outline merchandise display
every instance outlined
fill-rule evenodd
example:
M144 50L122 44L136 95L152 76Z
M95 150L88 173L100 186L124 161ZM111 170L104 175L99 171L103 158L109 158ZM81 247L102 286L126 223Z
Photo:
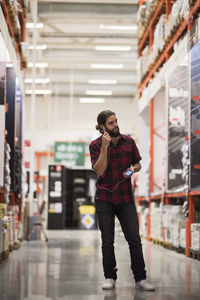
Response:
M158 207L157 208L156 203L153 202L151 205L151 238L153 239L162 240L162 233L163 235L162 228L162 207Z
M8 258L9 252L20 247L20 240L22 240L23 206L24 196L22 192L22 155L23 151L22 144L22 107L23 97L19 98L18 94L22 95L20 91L23 90L23 69L26 64L23 52L22 45L25 40L25 24L26 6L24 0L18 1L2 0L0 6L0 25L1 29L0 40L1 54L0 71L1 75L0 90L0 117L1 121L0 132L0 167L0 210L3 211L0 215L0 248L1 258ZM17 88L20 92L17 93Z
M192 224L191 225L191 249L200 251L200 223L194 223Z
M5 190L5 203L9 204L9 197L11 181L10 172L10 168L9 164L10 158L10 154L11 150L9 145L7 142L6 146L5 159L5 184L4 182Z
M143 173L139 174L137 194L138 212L140 220L140 233L149 240L180 252L184 251L186 256L190 256L190 249L196 250L198 243L198 229L199 215L199 201L200 197L199 180L199 143L199 71L197 65L199 64L198 19L200 8L199 1L182 0L170 1L141 1L138 13L138 52L139 56L137 65L139 89L138 98L138 105L140 113L140 137L139 146L142 150L145 160L149 161L149 182L144 180ZM148 151L149 159L145 153L145 146ZM148 137L143 133L148 131ZM196 243L195 249L191 247Z
M79 169L75 167L73 168L68 168L64 166L60 165L49 165L49 178L48 211L48 229L80 228L84 228L89 229L96 228L96 222L94 214L94 193L95 189L96 175L93 170L81 168Z

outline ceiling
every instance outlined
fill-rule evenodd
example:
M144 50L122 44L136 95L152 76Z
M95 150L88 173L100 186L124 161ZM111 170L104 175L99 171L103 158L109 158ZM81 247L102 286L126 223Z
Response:
M137 31L136 24L138 4L138 0L124 1L114 0L102 1L104 0L95 1L91 0L57 1L38 0L38 23L43 23L44 27L38 30L37 45L46 45L46 50L36 50L37 62L43 62L49 64L44 68L37 68L36 79L42 78L49 79L49 83L37 84L36 90L50 90L53 95L59 95L59 97L68 97L73 94L73 98L94 97L103 97L107 102L111 98L133 99L137 89L136 69L137 57L137 40L136 35ZM125 46L129 48L129 51L99 51L95 50L95 46ZM99 64L120 65L121 69L92 69L91 64ZM33 1L29 1L27 22L32 22L33 18ZM28 37L29 46L32 44L32 30L29 28ZM100 93L96 91L107 91L108 95L104 96L92 95ZM105 29L106 25L112 25L123 26L116 30L111 27ZM26 78L31 78L31 67L26 72ZM31 90L31 83L26 83L26 90ZM29 62L31 62L31 54L32 50L30 50L29 57ZM92 80L105 80L108 82L91 81ZM124 30L125 25L130 30Z

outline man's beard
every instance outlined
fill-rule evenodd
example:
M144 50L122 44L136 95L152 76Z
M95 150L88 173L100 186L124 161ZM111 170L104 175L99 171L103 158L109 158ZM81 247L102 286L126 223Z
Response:
M106 130L109 134L111 137L118 137L120 134L119 127L116 127L115 130L108 130L106 127Z

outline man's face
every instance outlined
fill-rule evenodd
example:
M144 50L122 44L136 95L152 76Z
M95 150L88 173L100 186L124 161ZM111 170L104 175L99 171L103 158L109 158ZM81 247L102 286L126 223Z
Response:
M118 125L118 121L116 117L116 115L114 115L110 116L106 121L105 126L105 131L107 131L111 137L117 137L121 134L120 133Z

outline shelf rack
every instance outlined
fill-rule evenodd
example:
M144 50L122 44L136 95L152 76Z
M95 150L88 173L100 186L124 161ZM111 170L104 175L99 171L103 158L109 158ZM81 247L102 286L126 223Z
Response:
M196 1L194 5L191 9L189 13L188 18L187 20L184 19L179 26L173 36L164 48L159 58L154 64L151 69L147 73L145 77L139 85L139 99L141 96L144 88L148 85L149 81L153 78L154 74L169 58L173 49L174 44L176 43L184 32L186 30L190 31L193 25L193 16L196 14L200 7L200 2ZM142 54L142 50L146 44L149 44L151 48L153 44L153 38L154 30L156 23L157 23L163 9L164 6L166 10L166 16L168 17L170 13L171 1L169 0L161 0L151 19L143 36L139 42L138 48L139 50L139 56L143 55Z
M153 140L155 132L154 123L154 99L152 98L149 103L150 138L151 143L150 146L150 155L151 159L150 166L150 197L136 197L138 205L147 204L148 202L149 214L147 221L147 234L146 239L151 241L151 205L152 201L160 201L164 204L170 204L173 198L184 198L188 197L189 208L189 212L188 219L185 224L186 232L186 242L185 255L189 257L189 251L191 244L191 233L190 226L194 221L195 208L194 205L194 196L200 196L200 191L193 191L178 193L166 193L158 195L153 195L154 189L154 178L153 169L154 163L153 159L154 149L154 145ZM189 13L187 20L183 19L176 28L173 35L169 39L165 41L165 45L162 51L159 56L156 60L151 66L151 67L143 77L139 85L138 100L142 97L143 92L150 82L154 77L155 72L160 71L163 64L167 62L173 53L173 46L185 33L190 31L194 24L194 18L195 14L199 11L200 7L200 1L195 1L192 6ZM154 35L154 31L155 27L158 22L161 15L164 11L166 15L166 23L171 11L171 6L175 0L160 0L157 7L152 14L150 19L145 29L142 37L140 38L138 46L138 52L139 58L142 54L142 51L146 45L149 45L151 50L153 43ZM147 1L139 0L139 6L143 5ZM139 217L140 220L140 214Z
M22 51L21 42L24 42L25 40L25 25L26 21L25 12L25 6L23 0L19 0L18 3L20 6L20 11L18 12L18 16L20 24L20 28L19 35L18 37L15 31L14 26L17 26L16 24L14 25L14 21L11 20L11 17L9 12L8 1L6 0L2 0L1 5L2 10L9 33L12 40L13 45L16 52L20 59L20 67L22 71L24 68L23 54Z

